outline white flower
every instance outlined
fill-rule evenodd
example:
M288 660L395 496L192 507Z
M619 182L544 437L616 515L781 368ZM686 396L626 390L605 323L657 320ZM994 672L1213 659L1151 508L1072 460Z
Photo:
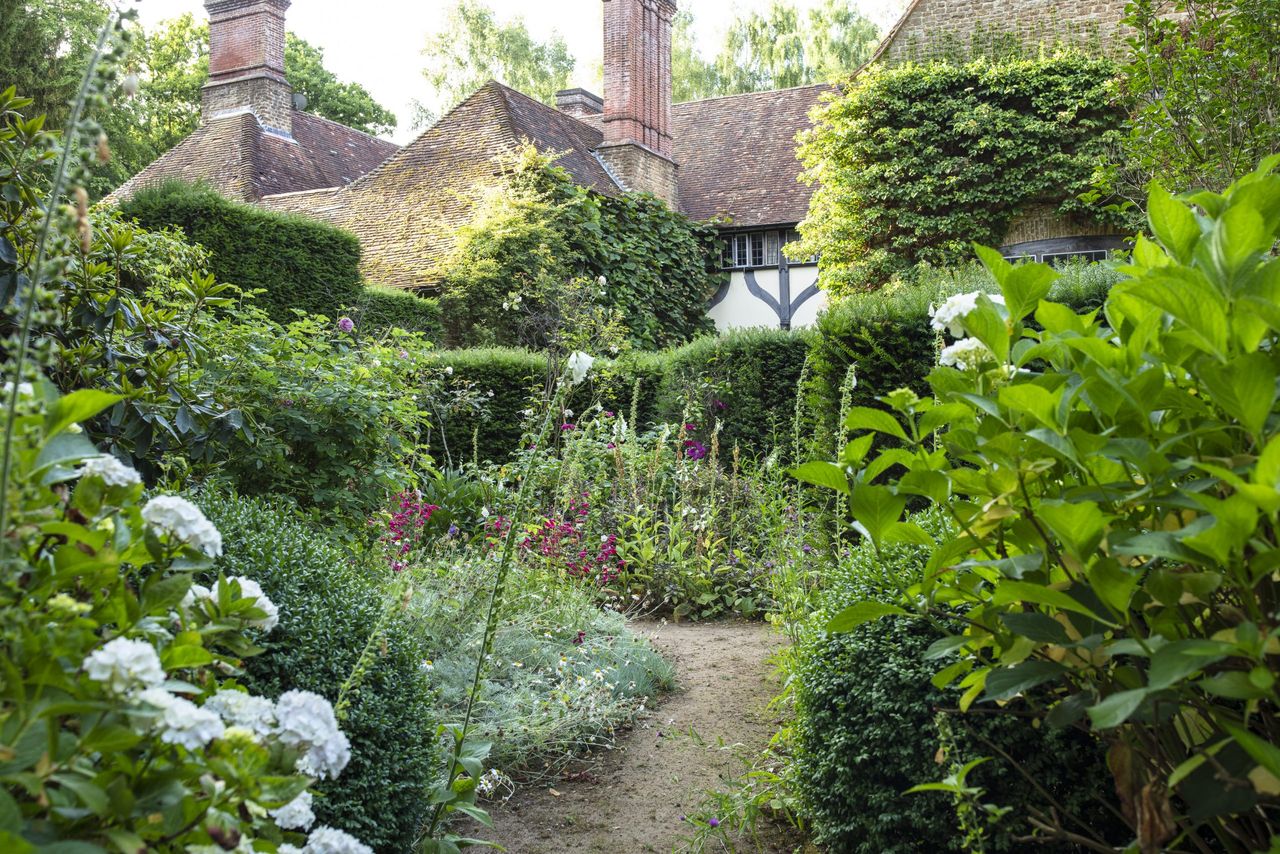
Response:
M147 641L117 638L87 656L83 665L90 679L106 684L111 691L121 694L137 689L157 686L164 681L165 675L158 656L153 646Z
M571 382L576 385L584 381L588 374L594 361L593 357L581 351L576 351L569 357L568 364L568 369L571 375Z
M313 797L310 792L304 791L293 800L284 806L274 810L269 811L279 827L286 830L305 830L311 827L315 820L315 815L312 808Z
M157 724L162 742L181 746L192 752L225 734L225 727L221 719L212 712L198 707L188 700L172 695L162 689L154 688L140 693L139 699L161 711Z
M19 397L33 397L35 392L33 384L29 382L20 382L16 385ZM3 385L3 394L7 397L12 394L14 387L13 382L5 382Z
M79 472L81 477L98 476L108 487L128 487L142 483L139 473L131 467L124 464L114 457L108 454L102 454L86 460Z
M371 848L343 831L322 826L311 832L302 854L374 854Z
M177 496L159 496L150 500L142 510L142 518L152 527L175 536L181 541L203 552L211 558L222 555L222 538L217 529L209 522L200 509L190 502Z
M452 376L454 373L454 367L450 365L445 367L444 372L447 376Z
M242 599L256 599L256 606L267 614L265 618L254 620L249 624L269 632L279 623L279 609L264 593L258 582L243 576L235 576L227 579L227 583L238 582L240 587L240 594Z
M954 366L961 370L968 370L978 367L982 361L993 359L994 356L984 343L977 339L970 337L961 340L945 348L940 355L940 364L947 366Z
M195 606L201 600L212 598L212 591L208 587L198 584L193 584L188 590L181 601L180 606L184 610L189 610Z
M258 735L265 736L273 732L276 724L275 705L271 700L231 689L224 689L209 697L204 703L203 708L220 716L228 725L243 727Z
M606 275L600 275L597 280L598 285L602 288L606 287L608 282Z
M275 712L278 723L277 732L280 741L288 746L307 751L299 762L299 770L321 777L337 778L350 759L350 746L347 737L339 730L335 714L329 701L314 693L294 690L284 693L277 702Z
M947 330L951 336L958 338L966 334L964 319L977 308L978 299L983 292L976 291L968 293L952 296L937 308L931 308L931 327L937 331ZM987 294L988 298L994 303L1001 305L1005 304L1003 296L996 294Z
M287 844L282 844L277 847L277 854L303 854L303 849L300 849L295 846L285 843Z

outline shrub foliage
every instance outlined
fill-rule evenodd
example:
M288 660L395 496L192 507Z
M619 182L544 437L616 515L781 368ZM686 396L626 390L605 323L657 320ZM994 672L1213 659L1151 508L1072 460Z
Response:
M294 319L296 310L333 317L361 300L360 244L353 235L322 223L299 216L283 214L228 200L210 187L172 182L140 191L119 206L125 216L136 219L143 227L155 229L177 226L209 252L211 271L219 281L231 283L247 291L262 289L257 302L279 323Z
M944 265L968 258L972 240L998 246L1015 216L1031 204L1051 203L1063 214L1119 223L1121 214L1078 198L1088 191L1097 165L1118 137L1123 118L1109 91L1116 70L1110 62L1069 53L1046 59L993 61L983 59L960 65L942 63L873 68L863 72L850 89L828 101L819 112L815 127L803 135L800 153L808 181L817 185L796 253L822 256L824 286L835 295L879 287L897 273L921 261Z

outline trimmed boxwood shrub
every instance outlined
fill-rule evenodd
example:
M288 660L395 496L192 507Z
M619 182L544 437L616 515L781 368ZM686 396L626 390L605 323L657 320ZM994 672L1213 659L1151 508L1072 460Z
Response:
M197 503L223 534L225 552L215 568L226 575L245 575L259 582L269 598L280 607L280 624L264 639L265 653L246 660L243 682L254 692L273 698L290 689L312 690L336 703L339 690L363 650L385 604L386 592L371 569L360 567L313 524L297 520L287 499L234 497L203 492ZM406 620L391 620L381 652L352 696L348 717L341 723L352 744L352 760L339 779L317 785L324 796L314 803L319 822L348 831L377 850L394 854L410 850L427 813L427 790L440 768L431 690L421 666L429 651Z
M363 335L374 334L392 328L421 333L430 341L439 343L443 336L440 305L437 299L418 295L412 291L378 286L368 286L363 289L350 315Z
M664 373L657 399L657 417L670 423L680 420L689 406L695 418L718 418L722 423L721 446L727 448L738 442L743 452L762 456L777 447L789 447L792 432L797 388L811 340L809 333L762 329L750 329L700 339L663 354ZM713 400L688 400L691 395L712 396Z
M210 270L219 281L232 283L246 290L262 289L256 302L275 319L283 323L295 318L294 309L331 317L358 302L363 290L359 268L360 248L357 237L332 226L299 216L274 212L227 199L208 186L173 181L142 190L120 205L121 212L150 230L176 225L210 253Z
M934 719L938 710L957 708L958 693L935 689L929 680L946 662L924 661L926 649L944 634L920 620L892 618L865 624L848 633L829 635L822 628L843 606L871 597L895 600L897 590L917 579L928 556L920 547L887 547L879 559L869 544L860 546L828 573L820 605L790 663L796 701L792 779L818 842L835 851L859 854L959 851L961 840L952 798L944 793L903 794L914 785L940 780L948 771L935 760L939 746ZM950 716L958 751L963 760L993 757L969 776L970 783L985 788L984 802L1016 808L992 833L988 851L1041 850L1019 845L1014 838L1030 831L1015 818L1028 807L1049 808L1021 774L993 749L988 741L1018 760L1023 769L1073 814L1099 829L1123 827L1100 806L1112 786L1102 746L1086 732L1032 727L1027 720L1007 714L985 714L978 710ZM933 532L946 525L936 511L915 518Z

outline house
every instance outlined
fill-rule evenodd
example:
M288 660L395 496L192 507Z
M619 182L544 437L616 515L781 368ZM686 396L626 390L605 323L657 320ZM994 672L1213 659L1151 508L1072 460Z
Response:
M502 156L526 144L561 155L558 163L580 184L604 195L647 191L696 219L722 221L727 281L710 299L708 313L720 329L750 326L796 327L812 324L825 303L815 261L790 262L782 251L807 211L812 188L800 183L794 138L810 124L810 112L833 87L826 84L672 104L671 42L676 0L604 0L604 96L577 89L558 93L555 108L491 81L402 148L306 113L284 79L285 0L207 0L210 23L210 79L204 90L202 124L191 136L115 192L116 199L166 179L205 180L232 198L320 219L355 233L362 243L362 268L368 282L410 289L432 289L435 267L451 251L457 227L467 221L478 199L499 180ZM878 51L883 61L898 61L943 18L960 30L979 19L1033 20L1036 12L1080 7L1102 27L1113 28L1125 0L1015 0L914 0ZM1007 252L1037 258L1108 251L1120 238L1061 221L1047 211L1016 222ZM1013 7L1025 15L1005 15Z

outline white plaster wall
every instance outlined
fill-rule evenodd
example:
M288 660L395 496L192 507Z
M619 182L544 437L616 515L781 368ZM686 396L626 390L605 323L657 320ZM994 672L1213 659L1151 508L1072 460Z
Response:
M708 314L720 332L742 328L779 328L779 318L772 307L752 294L748 288L744 271L736 271L731 274L729 290L725 298L709 310ZM819 312L826 306L826 293L820 292L793 311L791 328L800 328L813 325ZM793 303L810 286L816 283L819 269L815 264L789 268L790 290ZM760 288L777 300L779 296L779 271L775 269L758 269L753 272Z

